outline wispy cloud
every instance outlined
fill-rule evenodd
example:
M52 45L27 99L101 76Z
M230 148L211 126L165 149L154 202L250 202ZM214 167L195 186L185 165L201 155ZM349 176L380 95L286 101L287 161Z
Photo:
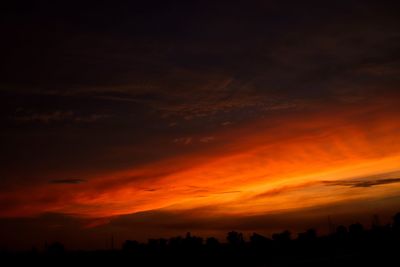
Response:
M105 114L91 114L81 115L69 110L65 111L57 110L56 111L46 112L27 112L24 114L18 114L10 118L15 121L23 123L41 123L45 124L68 121L69 122L84 123L88 123L95 122L99 120L111 117L111 115Z
M215 137L213 136L207 136L202 138L201 137L200 142L204 143L208 143L212 141L214 141Z
M18 115L12 118L15 120L21 122L35 122L46 123L62 121L71 119L74 117L74 113L71 111L52 111L54 112L40 113L35 113L19 115Z
M191 137L179 137L181 138L176 138L172 141L175 143L179 144L188 145L192 143L192 139L194 138Z
M390 178L378 179L363 178L365 179L351 180L346 180L324 181L312 181L304 183L298 184L291 184L278 187L274 188L253 196L255 199L259 198L274 197L283 194L290 193L294 191L303 190L315 186L340 186L356 188L366 188L381 185L391 184L396 183L400 183L400 178Z
M287 185L274 188L253 196L253 198L261 198L272 197L277 196L281 194L291 192L296 190L300 190L308 187L320 184L320 182L318 181L313 181L305 183L291 185Z

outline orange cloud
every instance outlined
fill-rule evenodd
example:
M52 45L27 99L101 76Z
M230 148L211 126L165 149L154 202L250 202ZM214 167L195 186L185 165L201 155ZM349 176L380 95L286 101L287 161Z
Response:
M206 206L215 207L211 213L245 215L263 214L288 209L297 209L369 197L385 197L397 194L400 187L397 183L388 183L366 189L358 187L329 187L320 181L332 182L398 171L400 159L400 124L396 110L391 106L384 108L376 105L364 107L331 108L328 112L317 113L306 111L298 115L292 114L273 119L269 118L252 122L235 129L226 129L213 133L215 140L224 140L214 146L191 154L159 161L138 168L74 179L74 181L86 181L81 183L71 182L42 184L2 194L0 198L1 205L6 208L1 210L0 216L30 216L46 212L57 212L88 217L105 217L158 209L172 210L183 210ZM396 177L382 177L386 179Z

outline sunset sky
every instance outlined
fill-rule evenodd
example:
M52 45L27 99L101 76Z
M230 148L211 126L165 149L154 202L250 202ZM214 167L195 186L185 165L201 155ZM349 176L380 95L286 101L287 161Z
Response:
M129 3L100 1L11 1L0 9L1 48L0 101L0 249L28 248L57 240L72 248L108 248L111 235L119 242L129 238L144 241L148 238L184 234L188 231L205 236L214 235L222 239L228 230L268 234L285 229L301 231L313 226L321 233L328 232L328 222L335 224L361 222L369 225L374 214L378 214L383 224L389 221L391 215L400 210L400 29L399 4L394 1L260 1L133 1Z

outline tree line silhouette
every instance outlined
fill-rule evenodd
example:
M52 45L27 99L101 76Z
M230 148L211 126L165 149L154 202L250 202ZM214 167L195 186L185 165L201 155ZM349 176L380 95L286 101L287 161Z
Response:
M233 231L228 232L224 243L213 237L204 238L187 233L186 236L179 236L168 238L149 239L147 243L143 243L133 240L127 240L123 242L122 249L115 249L92 251L67 251L61 243L55 242L47 246L44 254L36 251L13 253L1 252L2 259L11 259L15 261L26 261L30 263L36 260L51 265L108 264L112 265L121 264L133 266L273 266L334 266L352 265L357 266L372 266L397 265L399 261L400 249L400 212L393 216L391 224L380 225L376 218L371 228L367 230L361 223L355 223L348 226L340 225L328 235L319 236L316 230L311 228L296 235L287 230L272 234L271 238L255 233L253 233L247 241L241 232Z

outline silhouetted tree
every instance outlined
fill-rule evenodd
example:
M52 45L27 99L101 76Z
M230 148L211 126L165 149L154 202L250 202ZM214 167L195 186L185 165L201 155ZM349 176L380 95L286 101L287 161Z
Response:
M271 240L268 238L262 235L255 233L253 233L250 237L250 241L251 245L257 247L261 247L267 245Z
M367 230L359 223L352 224L347 228L343 226L338 226L335 233L325 236L318 236L314 228L298 234L297 240L291 240L291 233L287 231L273 234L273 240L256 233L251 234L248 244L244 239L242 233L234 231L227 233L228 245L220 244L215 237L207 238L205 244L201 237L194 236L188 233L183 237L179 236L168 239L149 239L148 244L142 244L134 240L125 240L121 250L128 253L121 253L116 250L87 252L70 251L64 254L64 247L60 242L55 242L50 245L46 245L46 253L31 251L11 254L35 260L49 257L51 263L55 263L61 259L72 265L76 262L69 260L73 258L77 262L89 262L93 265L101 265L105 263L111 263L118 267L124 261L131 260L131 264L135 266L257 266L351 266L358 262L360 266L367 266L371 263L377 266L389 266L388 262L396 262L398 255L400 240L400 213L393 215L393 222L384 226L377 226ZM0 248L0 259L10 254ZM32 264L28 261L24 266Z
M298 240L303 241L308 241L306 242L315 241L317 239L317 235L316 230L311 228L312 229L308 229L306 232L302 233L299 233L298 236Z
M335 237L337 241L338 240L342 241L345 240L347 238L348 232L347 227L342 225L339 225L336 229Z
M203 241L204 240L200 237L194 236L193 237L189 231L186 235L185 240L184 238L183 242L188 248L192 248L199 247L202 245Z
M237 246L242 245L244 243L243 234L235 231L232 231L227 234L227 240L230 245Z
M291 232L287 230L284 231L280 233L276 233L272 235L272 239L275 241L282 242L287 242L291 240Z
M347 235L348 232L346 227L342 225L339 225L336 229L336 234L340 236L344 236Z
M167 239L161 238L157 239L149 239L148 241L148 245L149 249L157 251L162 251L166 248L167 244Z
M173 237L169 239L169 242L168 242L170 246L174 248L178 248L182 246L183 242L183 238L180 236L176 236L178 237Z
M364 229L363 225L359 223L354 223L349 226L349 233L351 237L355 238L359 238L363 235Z
M219 246L220 244L218 240L219 239L217 239L214 237L208 237L206 240L206 246L210 248L215 248Z

